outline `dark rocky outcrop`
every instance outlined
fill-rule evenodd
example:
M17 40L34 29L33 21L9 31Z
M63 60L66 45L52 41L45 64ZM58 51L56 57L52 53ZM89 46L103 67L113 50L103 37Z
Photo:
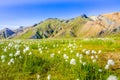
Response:
M3 29L1 32L0 30L0 34L3 38L7 38L15 33L15 32L8 28Z

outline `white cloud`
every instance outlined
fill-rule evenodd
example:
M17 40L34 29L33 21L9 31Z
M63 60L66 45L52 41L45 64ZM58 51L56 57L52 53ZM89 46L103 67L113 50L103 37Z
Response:
M13 25L0 25L0 30L1 30L5 28L15 29L19 28L19 26Z

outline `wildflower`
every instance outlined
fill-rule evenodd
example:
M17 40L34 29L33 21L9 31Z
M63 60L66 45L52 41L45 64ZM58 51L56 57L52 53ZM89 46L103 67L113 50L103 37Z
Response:
M9 60L11 61L8 62L8 65L11 65L13 63L14 65L14 59L13 58Z
M83 56L81 53L79 56L80 60Z
M22 56L19 56L20 59L22 59Z
M11 62L8 62L8 65L11 65Z
M29 51L29 49L31 48L27 47L22 51L25 53L28 51Z
M98 69L99 72L102 72L102 69Z
M84 53L86 50L87 49L83 49L82 52Z
M111 59L109 59L105 67L105 69L109 69L109 66L113 66L115 64L113 60Z
M17 51L14 56L16 56L20 55L20 51Z
M12 57L13 55L14 54L10 53L9 56Z
M7 52L7 49L5 47L4 52Z
M40 49L39 47L39 51L42 51L41 47Z
M2 59L2 63L6 62L5 61L5 59Z
M98 55L95 55L95 58L98 59Z
M1 59L4 59L6 57L3 55L2 54Z
M51 58L54 57L55 54L53 52L50 56Z
M110 65L114 66L113 65L115 64L113 60L111 59L109 60L108 60L107 64Z
M65 61L67 62L69 60L66 59Z
M79 53L76 53L76 57L79 57Z
M9 60L11 61L9 62L14 63L14 59L13 58Z
M83 66L87 65L86 64L86 62L83 62Z
M89 50L85 52L87 56L88 55L90 54L90 50Z
M38 73L37 78L37 80L40 80L40 75Z
M96 59L93 59L93 63L96 62Z
M92 54L96 54L97 52L94 50L91 51Z
M105 69L109 69L109 66L108 63L105 67Z
M31 52L28 54L31 55L33 53Z
M73 57L70 62L71 65L76 65L76 61Z
M109 80L118 80L118 78L116 76L112 75L111 75L106 79Z
M81 64L82 62L82 60L78 60L80 61Z
M40 51L40 54L42 54L42 51Z
M65 54L63 55L64 59L68 59L69 57Z
M47 76L47 80L50 80L51 79L51 75L50 74Z
M94 56L91 56L91 59L94 59Z
M99 54L103 51L99 50L98 53Z
M72 53L73 53L73 50L69 51Z

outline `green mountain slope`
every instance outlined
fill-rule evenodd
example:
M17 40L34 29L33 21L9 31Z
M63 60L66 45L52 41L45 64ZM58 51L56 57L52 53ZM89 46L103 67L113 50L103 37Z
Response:
M35 25L31 27L29 27L21 33L16 35L16 36L12 37L14 38L21 39L35 39L52 38L69 38L78 37L76 38L85 37L105 37L112 34L118 34L120 31L120 14L119 12L117 13L103 14L103 15L88 17L85 15L84 15L74 18L67 20L62 20L55 18L50 18Z

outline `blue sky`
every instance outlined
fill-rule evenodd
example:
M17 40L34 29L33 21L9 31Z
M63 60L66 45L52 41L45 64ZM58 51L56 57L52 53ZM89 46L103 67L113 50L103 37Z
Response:
M2 29L6 27L14 29L18 27L19 26L27 26L32 25L48 18L54 18L67 19L79 16L84 13L88 15L88 16L97 15L105 13L118 12L120 11L120 1L118 0L2 0L0 2L0 29Z

